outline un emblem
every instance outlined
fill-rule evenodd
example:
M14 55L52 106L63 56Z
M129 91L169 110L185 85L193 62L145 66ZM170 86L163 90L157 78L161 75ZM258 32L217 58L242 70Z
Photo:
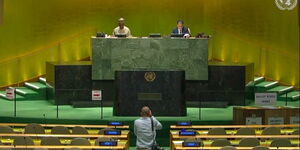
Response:
M281 10L291 10L295 8L297 4L297 0L275 0L275 3L277 7Z
M144 77L147 82L153 82L155 80L156 76L157 75L153 72L145 72Z

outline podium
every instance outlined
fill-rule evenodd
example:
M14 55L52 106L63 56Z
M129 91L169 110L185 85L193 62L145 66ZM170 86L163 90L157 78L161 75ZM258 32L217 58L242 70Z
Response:
M166 71L162 70L126 70L122 71L116 71L116 79L117 97L114 103L114 107L113 111L114 115L119 116L140 116L140 111L143 106L149 106L152 111L154 116L186 116L186 106L184 98L184 86L185 76L184 71L180 70L170 70Z

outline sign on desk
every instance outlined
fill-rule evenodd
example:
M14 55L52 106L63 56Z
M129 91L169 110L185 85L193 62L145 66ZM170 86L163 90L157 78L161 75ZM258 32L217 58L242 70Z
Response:
M100 90L92 90L92 100L102 100L102 91Z
M266 105L270 106L271 105L276 105L277 99L277 93L255 93L255 104L260 106L264 106Z
M6 95L7 99L13 100L15 97L15 89L13 88L7 88L6 91Z
M262 123L262 117L246 117L246 125L261 125Z
M290 124L300 124L300 119L299 115L297 116L291 116L290 119Z
M268 125L280 125L284 124L284 118L282 117L269 117L268 120Z

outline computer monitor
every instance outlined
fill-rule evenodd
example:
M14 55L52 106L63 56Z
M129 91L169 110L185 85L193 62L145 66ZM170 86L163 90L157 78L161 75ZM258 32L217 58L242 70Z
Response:
M105 37L105 33L101 32L96 32L96 37Z
M161 34L159 33L151 33L150 32L149 37L154 38L161 37Z
M111 121L107 123L109 124L107 125L112 126L123 126L123 122L115 121Z
M119 130L107 130L109 131L104 131L104 135L121 135L121 131Z
M182 136L195 136L196 134L196 132L194 131L179 131L179 135Z
M171 36L172 37L183 37L185 35L183 34L172 33Z
M192 124L192 122L190 121L179 121L175 124L178 126L191 126Z
M128 36L125 34L115 34L115 37L122 38L124 38Z
M100 141L99 144L99 146L117 146L117 144L118 146L117 141Z
M201 146L200 142L183 142L182 145L184 147L200 147Z

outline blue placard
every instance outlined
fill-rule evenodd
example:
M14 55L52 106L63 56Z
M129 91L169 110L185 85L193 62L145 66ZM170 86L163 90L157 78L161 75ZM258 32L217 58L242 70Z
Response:
M196 134L196 132L194 131L179 131L179 135L182 136L195 136Z
M113 126L123 126L123 123L121 122L116 121L115 121L108 122L108 125Z
M200 147L200 142L183 142L182 145L184 147Z
M117 146L117 141L101 141L103 142L99 142L99 146Z
M107 131L104 131L104 135L121 135L121 131L119 130L111 130Z
M179 126L191 126L192 124L192 122L188 121L180 121L179 123L178 121L176 125Z

